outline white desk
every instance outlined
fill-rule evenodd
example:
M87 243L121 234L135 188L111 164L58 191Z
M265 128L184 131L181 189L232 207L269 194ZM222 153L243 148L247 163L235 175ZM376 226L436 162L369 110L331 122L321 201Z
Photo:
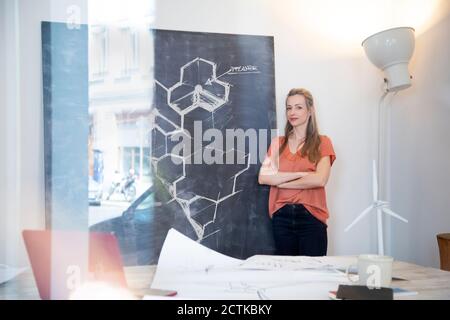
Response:
M393 276L407 279L407 281L393 281L392 286L399 287L418 292L418 295L401 297L398 299L418 299L422 300L427 299L450 300L450 272L432 268L426 268L418 265L396 261L394 263ZM25 299L29 300L34 299L39 299L38 293L31 270L29 270L8 283L0 285L0 299ZM127 281L130 287L135 290L148 288L153 280L154 273L157 267L153 266L138 266L136 267L126 267L125 270Z

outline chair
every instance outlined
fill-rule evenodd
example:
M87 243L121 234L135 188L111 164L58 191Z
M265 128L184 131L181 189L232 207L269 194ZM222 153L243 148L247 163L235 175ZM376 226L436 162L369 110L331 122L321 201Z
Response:
M441 270L443 270L450 271L450 233L446 233L444 234L438 234L437 237L438 244L439 248L440 258L440 266Z

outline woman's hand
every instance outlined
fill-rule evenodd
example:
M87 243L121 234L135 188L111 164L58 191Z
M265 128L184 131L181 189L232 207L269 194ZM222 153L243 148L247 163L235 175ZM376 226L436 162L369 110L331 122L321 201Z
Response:
M307 176L311 172L283 172L278 170L278 163L275 155L270 157L266 157L261 167L258 178L258 183L268 185L275 186Z
M307 189L323 187L325 186L328 180L330 173L331 165L330 156L326 156L321 158L318 164L317 163L316 171L294 180L284 182L277 185L277 187L281 188L292 189Z

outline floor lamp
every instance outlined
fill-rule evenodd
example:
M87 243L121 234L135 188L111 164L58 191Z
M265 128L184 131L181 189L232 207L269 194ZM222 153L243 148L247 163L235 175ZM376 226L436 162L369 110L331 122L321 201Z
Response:
M381 179L382 175L381 169L383 145L384 136L382 110L384 101L389 93L396 93L411 86L411 77L408 70L408 64L414 50L414 29L409 27L400 27L386 30L377 33L365 39L362 43L362 45L368 58L373 64L384 72L385 76L384 80L386 85L385 91L381 97L378 106L377 145L377 161L373 159L373 175L372 179L373 203L362 212L345 230L346 233L365 216L373 210L376 210L377 216L377 231L378 255L384 255L383 213L407 223L407 220L391 210L387 201L380 200L379 197L383 195L383 190L384 186Z

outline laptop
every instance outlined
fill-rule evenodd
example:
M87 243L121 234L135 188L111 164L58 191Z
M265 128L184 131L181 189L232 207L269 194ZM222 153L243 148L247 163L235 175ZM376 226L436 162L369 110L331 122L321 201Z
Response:
M105 284L109 287L127 288L127 284L117 239L113 234L105 233L93 233L70 231L24 230L23 237L35 280L41 299L47 300L52 299L69 299L76 289L88 282L99 282Z

